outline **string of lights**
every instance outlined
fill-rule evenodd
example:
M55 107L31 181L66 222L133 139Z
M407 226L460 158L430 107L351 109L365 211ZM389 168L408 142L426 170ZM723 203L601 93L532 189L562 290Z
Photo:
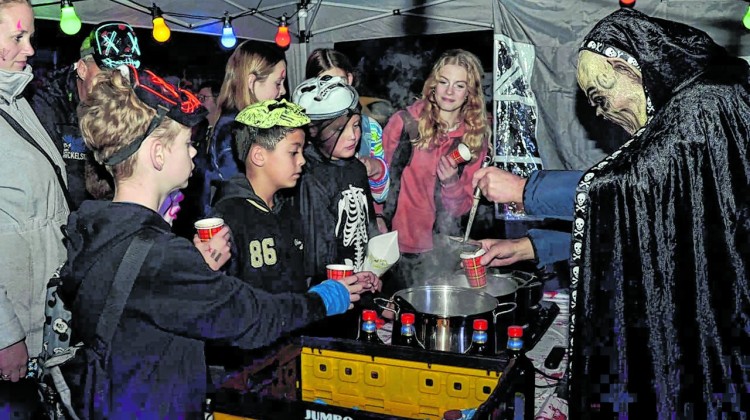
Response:
M152 36L158 42L163 43L168 41L171 36L171 31L165 19L167 17L208 21L198 25L190 24L186 26L173 22L172 23L192 29L217 23L222 23L221 45L229 49L234 47L238 41L231 21L248 16L263 16L268 22L277 22L278 28L275 40L276 44L282 48L287 48L291 42L291 36L289 32L288 23L292 18L297 17L299 11L307 6L310 0L303 0L296 11L289 17L286 13L279 17L275 16L260 10L263 0L259 0L256 7L234 15L225 12L223 16L210 16L168 11L163 11L155 2L150 6L146 6L136 1L129 1L136 7L125 5L141 12L148 11L152 18L153 25ZM60 28L66 35L75 35L81 30L81 21L76 12L73 3L86 0L60 0L51 2L33 5L37 7L59 4L61 8L60 21Z
M151 14L153 25L152 36L158 42L167 42L171 36L171 31L164 16L169 17L207 21L198 25L190 24L184 25L176 22L172 23L192 29L217 23L222 23L221 46L230 49L236 45L237 39L232 23L234 20L248 16L257 16L270 23L276 23L278 27L275 39L276 45L286 49L291 43L291 36L288 24L294 18L306 18L308 5L311 0L301 0L298 4L297 10L291 15L274 16L261 10L263 0L259 0L256 7L234 15L225 12L223 16L207 16L168 11L163 11L155 2L150 6L144 6L136 1L128 0L133 5L125 5L141 12L146 12ZM73 3L86 0L57 0L51 2L33 5L37 7L59 4L61 9L60 18L60 28L66 35L74 35L81 30L81 21L76 12ZM742 19L743 25L750 30L750 5ZM637 0L618 0L621 7L634 7ZM306 31L301 30L299 36L303 42L308 42L310 34Z

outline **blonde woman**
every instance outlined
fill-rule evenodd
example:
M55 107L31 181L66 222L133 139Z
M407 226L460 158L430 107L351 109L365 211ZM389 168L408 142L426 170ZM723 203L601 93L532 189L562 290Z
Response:
M404 110L399 111L391 117L383 132L383 143L391 177L391 189L382 215L391 230L398 230L399 246L403 256L399 272L405 287L409 285L408 277L422 275L415 267L434 249L433 230L441 231L438 220L444 212L448 220L456 221L470 210L472 203L472 177L487 153L490 131L481 84L482 68L480 61L474 54L460 49L446 51L434 65L422 89L422 98ZM471 152L472 160L460 168L448 155L460 142L466 144Z
M0 418L31 418L34 412L37 396L33 381L25 379L29 357L36 358L41 350L46 281L65 258L61 227L66 222L69 211L65 191L65 164L60 154L27 101L20 94L33 78L32 70L26 61L35 54L30 40L35 31L33 10L27 0L0 0L0 104L3 116L0 120L0 147L3 151L4 162L0 167L0 267L0 364Z
M224 80L216 103L221 111L221 115L214 129L212 139L207 148L207 162L196 162L207 167L196 169L203 173L203 187L200 198L202 214L209 214L210 208L211 186L222 180L226 180L239 173L241 164L233 152L231 131L232 123L239 111L254 103L270 99L279 99L287 93L284 84L286 77L286 58L283 50L272 44L249 40L239 45L230 57L226 65Z

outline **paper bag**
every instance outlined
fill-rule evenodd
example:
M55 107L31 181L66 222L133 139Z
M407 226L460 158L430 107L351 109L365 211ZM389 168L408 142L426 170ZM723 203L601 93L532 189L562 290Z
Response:
M400 252L398 242L398 231L394 231L376 236L369 240L367 248L367 254L364 262L362 271L370 271L380 277L397 262L400 256Z

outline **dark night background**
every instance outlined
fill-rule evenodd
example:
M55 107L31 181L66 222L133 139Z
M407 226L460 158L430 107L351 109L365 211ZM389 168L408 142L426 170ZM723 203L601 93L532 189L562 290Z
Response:
M421 90L422 84L434 61L443 51L453 48L463 48L476 54L481 61L488 76L492 70L492 31L480 31L467 33L426 36L416 36L360 41L343 41L335 44L336 49L346 54L358 69L359 84L358 89L363 96L374 96L390 100L396 108L407 106ZM222 48L218 36L172 31L171 39L162 45L153 40L150 28L134 28L139 38L143 66L163 76L176 76L194 83L199 83L207 79L222 80L225 64L232 51ZM78 34L71 36L61 33L58 21L37 19L34 41L37 52L31 63L39 80L49 71L69 66L77 60L80 45L93 26L85 23Z

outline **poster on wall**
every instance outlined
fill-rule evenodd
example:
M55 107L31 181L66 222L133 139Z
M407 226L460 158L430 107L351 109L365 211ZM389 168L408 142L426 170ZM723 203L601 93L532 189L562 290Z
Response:
M530 81L533 70L535 53L533 45L516 42L501 34L494 34L493 79L493 138L494 164L500 168L527 178L533 171L542 169L542 163L537 146L537 122L538 112L536 99L531 89ZM496 217L503 219L520 219L529 217L516 207L514 203L508 204L496 204Z

